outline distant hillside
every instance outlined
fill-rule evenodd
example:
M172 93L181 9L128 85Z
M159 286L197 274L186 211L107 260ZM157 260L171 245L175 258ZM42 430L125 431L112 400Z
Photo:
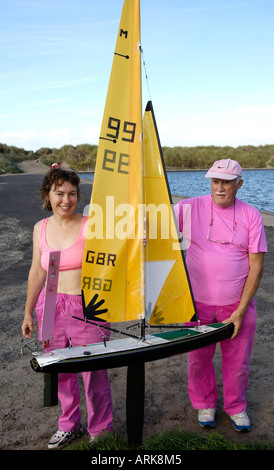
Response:
M171 169L207 169L216 160L222 158L230 158L238 161L243 168L274 168L274 145L257 146L257 147L248 145L235 148L231 147L204 146L190 147L163 147L163 155L166 166ZM97 152L97 145L83 144L75 146L70 145L66 145L58 149L44 147L35 152L26 150L12 146L8 146L4 144L0 144L0 173L18 173L21 171L17 164L25 160L34 160L39 158L39 161L49 166L51 162L63 162L68 167L77 171L94 171Z
M30 151L25 151L24 149L18 148L14 146L9 146L0 143L0 174L7 173L16 173L20 172L19 167L18 169L17 163L25 160L34 159L35 157L34 152Z

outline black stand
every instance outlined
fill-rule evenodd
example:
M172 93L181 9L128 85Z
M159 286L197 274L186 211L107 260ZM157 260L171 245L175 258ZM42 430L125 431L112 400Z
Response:
M44 407L48 407L57 405L58 401L58 374L54 373L45 373L44 376Z
M144 409L145 387L145 366L143 362L134 364L128 366L127 377L127 385L126 408L127 432L129 445L138 445L142 443L143 428L144 420Z

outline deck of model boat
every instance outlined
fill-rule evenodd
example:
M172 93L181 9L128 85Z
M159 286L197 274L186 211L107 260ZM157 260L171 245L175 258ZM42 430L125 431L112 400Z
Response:
M109 341L105 343L99 343L55 350L36 357L37 361L41 367L61 361L72 360L82 358L90 358L110 354L118 354L122 352L131 351L156 346L163 345L168 343L195 335L198 336L203 333L209 332L215 330L214 325L210 326L206 325L195 328L180 330L174 330L153 335L147 335L145 339L146 340L130 338L125 338Z

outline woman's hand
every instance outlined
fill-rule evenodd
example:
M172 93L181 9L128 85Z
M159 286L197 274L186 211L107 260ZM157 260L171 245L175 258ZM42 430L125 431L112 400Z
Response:
M31 315L25 315L22 325L22 333L24 337L30 338L32 337L33 325L33 319Z

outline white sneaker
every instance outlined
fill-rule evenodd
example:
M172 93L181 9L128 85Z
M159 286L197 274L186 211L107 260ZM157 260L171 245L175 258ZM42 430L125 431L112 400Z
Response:
M207 409L200 409L198 412L198 421L200 426L203 427L215 427L215 416L216 408L209 408Z
M95 443L99 436L100 435L95 435L97 436L90 436L89 441L89 445L91 446Z
M81 436L83 434L83 430L81 426L76 430L71 432L67 432L58 430L50 439L48 443L48 447L49 449L62 448L69 444L69 443L77 437Z
M232 415L230 417L232 420L233 427L234 427L236 431L250 431L251 428L250 421L246 412L245 411L238 414Z

